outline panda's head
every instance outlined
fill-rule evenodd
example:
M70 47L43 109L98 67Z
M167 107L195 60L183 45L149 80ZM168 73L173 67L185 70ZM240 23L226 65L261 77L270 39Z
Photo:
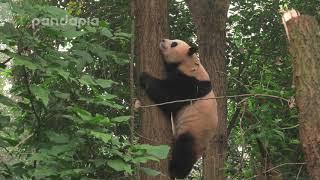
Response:
M182 62L192 58L194 58L194 54L196 53L197 49L198 48L192 47L185 42L181 40L175 39L177 40L163 39L160 43L160 49L162 53L164 56L166 63L182 63Z

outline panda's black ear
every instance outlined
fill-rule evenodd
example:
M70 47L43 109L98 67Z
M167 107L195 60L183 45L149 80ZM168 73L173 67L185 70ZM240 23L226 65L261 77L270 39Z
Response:
M198 51L198 48L196 47L190 47L188 52L188 56L192 56L194 54Z

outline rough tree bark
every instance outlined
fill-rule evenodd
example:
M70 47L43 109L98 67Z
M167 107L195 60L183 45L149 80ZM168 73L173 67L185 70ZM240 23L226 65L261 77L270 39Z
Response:
M299 121L300 125L299 130L300 138L306 159L307 167L311 179L316 180L320 180L320 104L320 28L316 20L312 17L302 15L301 17L296 11L292 10L284 14L283 19L289 41L289 50L293 58L294 74L294 79L296 91L296 102L299 113Z
M226 69L225 59L226 39L226 27L227 13L230 2L229 0L185 0L191 12L193 20L196 26L199 46L199 51L200 59L204 65L211 77L214 90L216 96L221 96L225 95L226 89L226 79L225 75ZM205 180L218 180L225 179L224 174L224 164L227 144L226 103L226 99L218 99L218 107L219 123L217 132L204 156L204 160L203 175Z
M161 77L163 69L162 70L163 65L161 59L161 55L159 49L160 40L166 37L167 31L167 0L134 0L135 30L135 59L137 59L137 74L144 72L150 73L156 77ZM165 144L170 144L172 137L171 127L169 122L162 114L157 107L151 107L153 108L142 109L141 136L140 138L143 143L148 143L156 145ZM168 164L167 160L164 160L159 163L150 163L146 166L160 171L168 176ZM140 179L153 180L151 179L162 180L170 179L169 176L154 177L147 176L144 174L140 174ZM138 90L140 95L139 99L145 104L150 104L152 103L144 93L140 90Z

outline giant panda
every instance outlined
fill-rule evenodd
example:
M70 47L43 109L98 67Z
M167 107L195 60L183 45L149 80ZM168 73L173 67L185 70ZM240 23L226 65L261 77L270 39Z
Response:
M208 73L204 68L196 54L196 48L190 46L185 42L181 40L175 40L163 39L160 43L160 50L163 56L166 73L166 79L159 79L154 77L147 73L143 72L139 77L140 84L150 98L156 103L160 103L178 100L201 98L201 100L168 104L159 106L159 107L169 118L173 116L175 131L171 159L169 163L169 171L171 178L183 179L189 174L193 166L202 155L210 140L213 136L218 123L217 110L217 104Z

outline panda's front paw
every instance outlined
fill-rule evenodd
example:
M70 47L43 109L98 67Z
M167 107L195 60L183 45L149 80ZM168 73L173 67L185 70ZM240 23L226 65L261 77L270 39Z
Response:
M149 83L151 78L152 78L150 75L145 72L143 72L140 74L139 81L140 85L143 89L147 89Z

